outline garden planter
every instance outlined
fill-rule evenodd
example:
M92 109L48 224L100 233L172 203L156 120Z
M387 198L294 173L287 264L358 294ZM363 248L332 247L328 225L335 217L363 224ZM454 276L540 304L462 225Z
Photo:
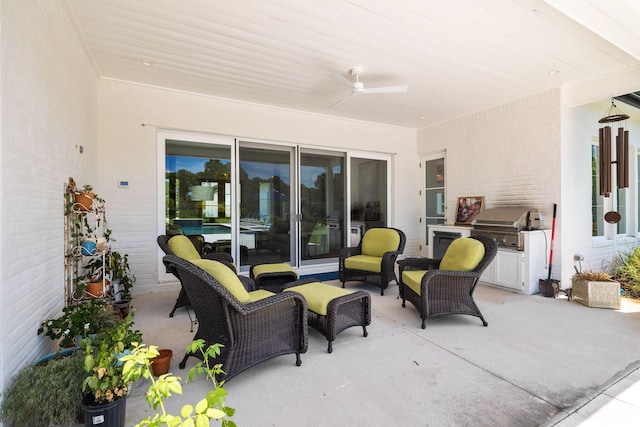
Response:
M85 427L91 427L95 426L102 427L124 427L125 423L126 405L126 397L120 398L111 403L100 405L90 405L93 401L93 395L87 393L82 401L82 408L84 412L84 423Z
M114 310L120 317L122 319L126 318L126 316L130 313L131 301L126 300L128 301L120 301L114 302L113 301L112 306Z
M574 280L572 286L572 298L575 300L588 307L616 309L620 309L620 286L619 282L611 281L589 281L581 279L582 280Z
M91 211L93 204L93 199L95 195L94 193L74 193L74 199L75 203L74 207L81 211Z
M168 373L169 371L170 362L172 357L172 350L168 349L159 349L159 355L152 359L151 367L154 375L159 376Z
M106 283L101 282L93 282L87 283L85 291L85 296L89 298L102 298L104 295L104 288L106 287Z

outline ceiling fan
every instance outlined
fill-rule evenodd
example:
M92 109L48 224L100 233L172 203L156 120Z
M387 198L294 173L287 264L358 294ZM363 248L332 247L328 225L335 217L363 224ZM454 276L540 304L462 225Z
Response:
M349 80L339 73L333 73L332 77L340 83L350 88L351 92L350 94L331 105L329 109L347 100L352 96L357 95L381 93L397 93L406 92L408 89L408 85L388 86L384 87L366 88L364 87L364 83L360 81L360 77L363 73L363 66L355 66L350 70L350 74L355 77L355 81L353 82Z

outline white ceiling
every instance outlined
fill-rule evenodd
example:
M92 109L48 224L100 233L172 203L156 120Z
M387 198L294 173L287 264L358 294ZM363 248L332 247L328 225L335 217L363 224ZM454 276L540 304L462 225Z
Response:
M640 2L634 0L459 0L448 2L433 0L67 0L100 77L120 80L266 105L413 128L420 128L570 84L640 65ZM349 70L358 64L364 68L362 79L366 88L408 84L408 93L356 95L334 107L328 107L349 94L349 88L339 84L330 74L339 72L350 79Z

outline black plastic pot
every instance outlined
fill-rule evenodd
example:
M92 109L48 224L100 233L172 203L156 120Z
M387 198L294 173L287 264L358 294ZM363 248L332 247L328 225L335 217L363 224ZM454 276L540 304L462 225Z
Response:
M125 423L126 405L126 397L121 398L111 403L100 405L90 405L93 401L93 396L89 394L84 397L82 401L82 408L84 412L84 423L85 427L124 427Z

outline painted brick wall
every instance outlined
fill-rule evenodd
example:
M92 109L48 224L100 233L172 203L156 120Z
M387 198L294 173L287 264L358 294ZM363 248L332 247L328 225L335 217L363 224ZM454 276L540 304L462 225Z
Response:
M157 206L157 152L156 129L165 128L319 146L388 152L394 152L393 224L405 231L409 237L407 253L417 248L418 222L417 182L416 137L415 130L393 127L291 111L111 81L99 81L98 97L99 101L99 160L105 166L100 169L98 182L101 195L108 201L109 223L116 241L112 247L129 253L130 263L137 280L133 293L156 291L159 254L156 239L158 233ZM127 179L132 183L128 189L117 189L117 179Z
M93 175L96 122L96 76L70 19L64 2L56 0L5 0L0 2L1 32L1 100L2 162L0 183L2 187L0 270L1 341L0 346L0 389L4 389L18 369L50 350L51 340L36 335L40 321L58 314L64 303L63 268L63 188L70 175L83 182ZM85 146L86 151L82 156L76 148L76 144Z

